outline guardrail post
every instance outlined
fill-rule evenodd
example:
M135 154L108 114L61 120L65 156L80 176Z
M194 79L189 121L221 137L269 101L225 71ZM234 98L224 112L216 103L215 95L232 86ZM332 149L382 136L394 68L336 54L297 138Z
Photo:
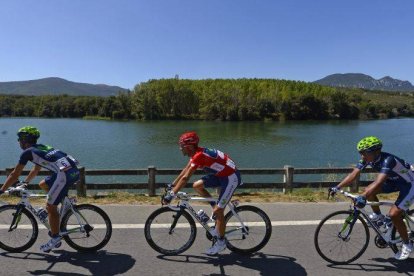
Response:
M155 196L156 194L156 183L155 179L156 173L156 167L154 166L148 166L148 195L151 196Z
M360 175L358 175L358 177L352 182L350 191L352 192L350 193L357 193L359 190L360 179Z
M283 191L284 194L291 193L293 188L293 181L294 167L293 167L289 165L285 165L284 168L285 169L284 180L285 183Z
M80 174L80 178L76 186L77 192L77 196L82 197L86 197L86 188L85 167L81 167L79 168Z

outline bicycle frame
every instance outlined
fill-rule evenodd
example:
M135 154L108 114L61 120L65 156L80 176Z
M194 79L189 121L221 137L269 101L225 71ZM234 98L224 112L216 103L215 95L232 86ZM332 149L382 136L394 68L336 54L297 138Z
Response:
M363 208L359 208L355 205L351 205L349 210L353 211L352 215L349 215L353 218L347 218L345 222L343 227L337 236L343 239L347 239L352 231L353 226L356 222L359 215L361 215L369 225L388 245L397 244L401 242L401 239L391 240L391 236L392 228L384 234L380 229L378 225L369 218L367 211ZM407 228L411 234L413 230L412 223L414 226L414 222L408 214L409 210L406 210L403 215L403 219L405 219ZM390 202L371 202L369 201L365 204L368 206L387 206L392 207L394 204ZM356 197L355 195L348 193L344 191L338 191L343 195L354 200ZM342 232L346 230L348 224L351 226L345 237L341 236ZM396 226L392 225L393 229Z
M193 197L184 192L178 192L176 195L180 201L176 207L169 205L168 206L170 209L178 212L178 215L174 218L174 222L171 226L170 231L174 229L180 216L180 211L188 210L191 216L202 225L202 226L212 237L216 237L217 233L213 229L213 228L208 225L208 222L201 221L198 216L197 213L191 205L189 201L206 202L214 202L217 200L213 198L196 197L198 196ZM248 234L248 230L244 223L240 217L235 210L239 203L238 200L234 200L226 204L230 210L240 223L244 233ZM226 237L229 237L230 232L226 232ZM237 229L233 229L232 232L239 230Z
M11 231L16 228L20 220L21 209L25 208L36 217L39 222L42 223L50 232L50 224L46 221L41 221L40 217L35 209L31 204L29 198L44 198L48 195L40 194L33 194L26 190L22 190L20 193L21 195L21 199L17 206L17 210L10 226L9 231ZM74 201L67 196L66 195L61 204L60 219L65 215L67 211L71 210L75 216L78 222L80 227L72 229L68 231L58 233L61 236L80 231L81 232L85 231L85 225L82 224L80 217L82 217L86 222L86 220L80 213L76 212L73 206Z

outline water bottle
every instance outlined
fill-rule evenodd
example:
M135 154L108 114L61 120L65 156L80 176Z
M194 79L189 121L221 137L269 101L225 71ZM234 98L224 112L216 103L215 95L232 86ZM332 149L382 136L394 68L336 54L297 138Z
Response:
M40 208L37 209L37 215L39 218L41 222L45 223L47 220L48 216L48 212L44 209L40 207Z
M197 213L198 218L203 222L206 223L209 221L209 217L205 212L204 210L200 209Z

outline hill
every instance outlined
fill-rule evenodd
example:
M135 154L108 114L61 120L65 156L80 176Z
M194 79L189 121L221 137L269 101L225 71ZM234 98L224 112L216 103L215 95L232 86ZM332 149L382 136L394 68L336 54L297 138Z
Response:
M357 73L349 73L345 74L333 74L314 82L321 85L337 87L358 88L373 90L389 91L412 92L414 91L414 86L408 81L403 81L387 76L377 80L372 77L368 75Z
M35 80L22 81L0 82L0 94L19 95L60 95L65 94L75 96L106 96L117 95L120 91L125 92L128 90L117 86L111 86L103 84L98 84L78 83L55 77L47 78Z

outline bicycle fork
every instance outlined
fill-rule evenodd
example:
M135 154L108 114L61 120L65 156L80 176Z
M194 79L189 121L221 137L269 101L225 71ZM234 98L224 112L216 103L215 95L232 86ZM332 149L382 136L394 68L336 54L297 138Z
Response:
M348 241L349 239L349 237L353 229L354 224L355 224L358 217L360 213L358 210L354 210L354 212L347 217L339 233L338 232L338 237L342 239L344 241Z
M10 226L8 232L10 232L16 229L21 219L21 214L23 210L24 206L25 205L18 204L20 205L17 205L16 211L17 212L13 213L13 218Z

